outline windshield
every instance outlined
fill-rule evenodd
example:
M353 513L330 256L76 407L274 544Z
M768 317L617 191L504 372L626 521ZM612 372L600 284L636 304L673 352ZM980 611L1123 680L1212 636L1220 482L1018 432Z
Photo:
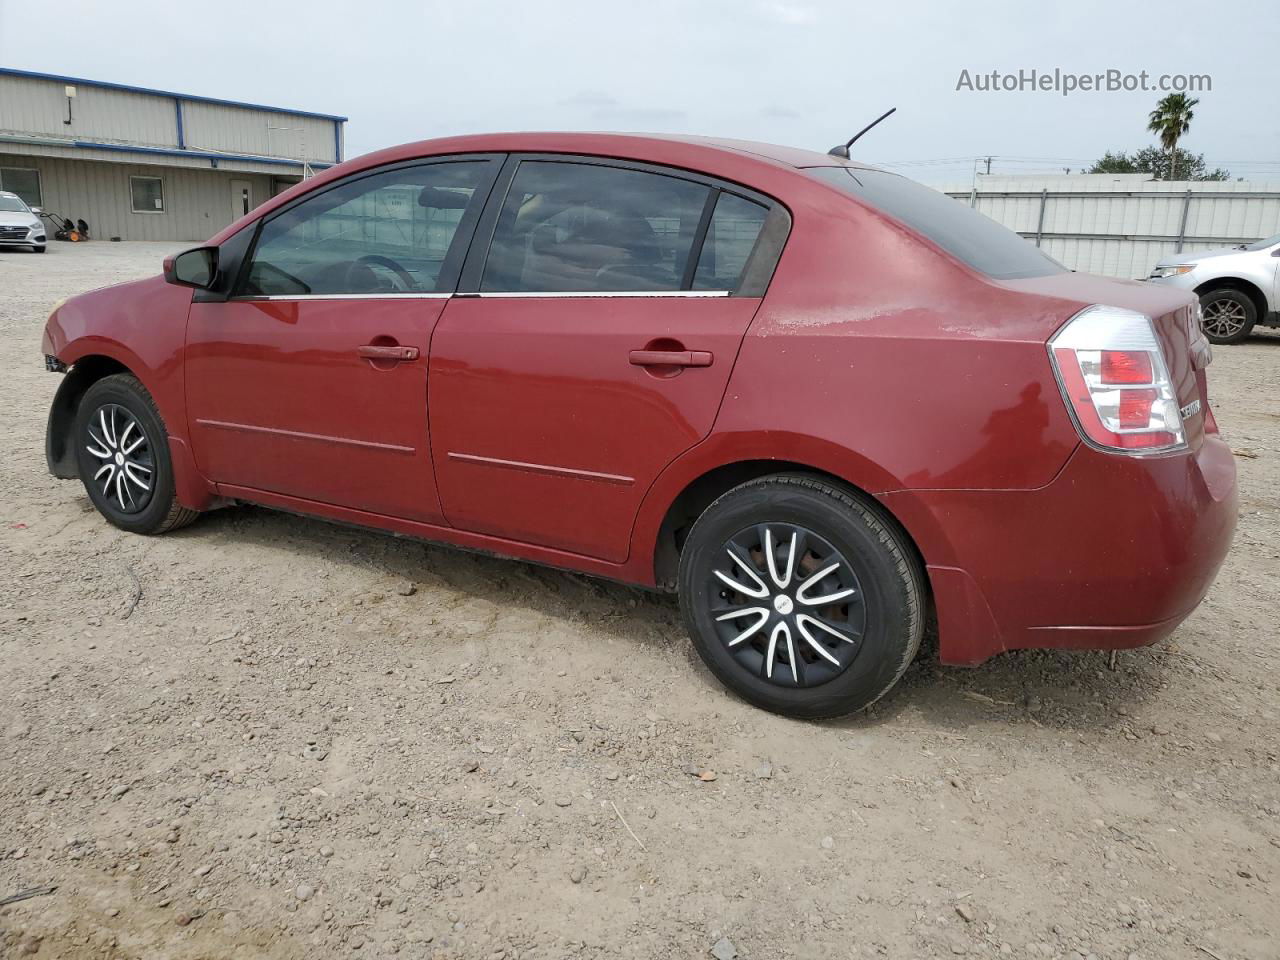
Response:
M836 186L916 231L962 262L994 279L1013 279L1051 275L1066 272L1064 267L1017 234L974 210L966 204L901 176L874 169L842 167L823 167L806 169L810 175Z
M15 196L0 196L0 212L29 212L27 205L19 198Z
M1280 243L1280 235L1262 239L1246 245L1243 245L1242 249L1248 251L1256 251L1266 249L1276 244Z

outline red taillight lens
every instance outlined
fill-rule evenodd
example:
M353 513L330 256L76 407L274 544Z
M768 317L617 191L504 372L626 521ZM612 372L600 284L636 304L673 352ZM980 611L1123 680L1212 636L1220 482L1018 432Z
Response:
M1169 451L1185 447L1185 433L1175 394L1151 320L1140 313L1113 307L1093 306L1076 315L1049 343L1049 351L1065 397L1084 439L1099 448L1137 454Z
M1153 371L1150 353L1145 352L1113 350L1103 350L1101 354L1101 383L1112 385L1134 384L1145 385L1153 382Z
M1118 406L1118 416L1119 424L1122 429L1143 429L1148 427L1151 420L1152 408L1157 398L1157 391L1153 389L1132 389L1121 391Z

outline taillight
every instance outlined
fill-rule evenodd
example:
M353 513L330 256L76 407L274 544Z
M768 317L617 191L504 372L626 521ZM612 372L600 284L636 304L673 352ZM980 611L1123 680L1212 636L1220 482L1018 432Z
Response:
M1176 396L1150 317L1122 308L1094 305L1077 314L1049 342L1049 352L1065 398L1083 438L1095 447L1137 455L1175 450L1187 446Z

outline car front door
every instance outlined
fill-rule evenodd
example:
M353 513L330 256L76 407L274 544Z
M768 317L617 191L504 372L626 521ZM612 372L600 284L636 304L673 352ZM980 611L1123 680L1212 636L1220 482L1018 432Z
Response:
M271 214L262 224L237 285L223 302L193 302L188 321L186 369L189 428L195 456L203 473L231 495L268 493L407 519L441 522L427 436L426 358L432 331L456 282L462 260L501 159L485 156L396 165L353 176Z
M646 490L664 467L710 432L743 336L756 310L781 244L756 243L772 205L761 197L734 194L692 175L597 160L540 157L509 160L478 231L458 295L449 302L433 336L429 378L432 449L444 514L455 527L617 562L627 559L632 523Z

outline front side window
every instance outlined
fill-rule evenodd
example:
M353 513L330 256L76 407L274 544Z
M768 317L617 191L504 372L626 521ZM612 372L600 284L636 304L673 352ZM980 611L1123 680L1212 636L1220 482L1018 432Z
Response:
M962 202L901 176L876 169L834 166L808 169L807 173L839 188L911 228L962 262L994 279L1013 279L1043 276L1065 272L1064 267L1014 232L986 217Z
M482 292L587 293L655 291L678 291L685 287L685 273L710 188L688 180L638 170L575 162L523 161L516 172L499 217L481 281Z
M40 175L38 170L29 168L0 167L0 190L15 194L29 206L36 207L42 206Z
M445 265L463 218L483 202L482 182L487 182L491 161L476 160L439 163L401 168L349 181L302 202L263 224L240 296L283 296L424 293L442 292Z
M1243 246L1242 249L1249 251L1256 251L1263 250L1280 243L1280 235L1265 238Z
M133 213L164 213L163 185L161 178L145 176L130 176L130 182L132 209Z
M693 284L695 290L733 290L737 288L768 214L767 207L729 193L720 193L698 261Z

